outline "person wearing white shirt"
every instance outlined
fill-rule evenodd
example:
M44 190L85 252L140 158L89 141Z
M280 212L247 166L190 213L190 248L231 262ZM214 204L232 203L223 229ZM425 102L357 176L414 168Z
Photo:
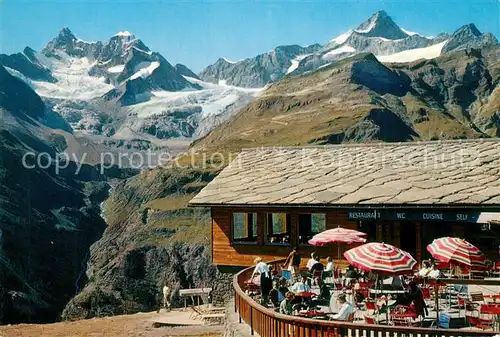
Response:
M423 277L427 277L429 272L431 271L430 267L430 263L427 261L423 261L423 265L421 269L419 270L418 275L418 276Z
M432 266L429 271L427 275L428 278L436 279L440 277L441 273L439 270L434 268L434 266Z
M308 270L311 270L313 266L319 262L316 257L315 253L311 253L311 258L308 260L307 265Z
M256 274L260 274L260 289L262 297L262 304L267 306L269 294L272 288L272 280L269 267L266 263L265 264L259 256L253 261L256 265L252 274L251 279L252 281Z
M311 291L311 287L307 284L307 279L306 277L302 277L301 281L295 283L291 288L291 289L295 294L299 294L305 292L309 292Z
M325 272L329 273L333 273L334 269L334 265L332 257L327 257L327 264L324 270Z
M347 321L349 317L350 314L354 311L353 307L350 303L346 301L346 297L345 294L339 294L337 298L339 303L341 304L341 307L338 313L332 316L333 321L334 320L338 320Z

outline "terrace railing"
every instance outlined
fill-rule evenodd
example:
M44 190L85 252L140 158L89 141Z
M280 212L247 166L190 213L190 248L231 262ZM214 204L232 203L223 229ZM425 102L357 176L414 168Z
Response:
M253 271L253 266L236 274L233 279L233 285L235 292L235 310L239 315L240 322L244 321L250 328L251 335L257 334L261 337L334 337L338 336L361 337L454 337L495 336L495 332L487 331L452 329L444 329L377 325L373 325L312 319L280 314L271 309L262 306L245 293L245 282L250 278ZM277 270L283 260L272 262Z

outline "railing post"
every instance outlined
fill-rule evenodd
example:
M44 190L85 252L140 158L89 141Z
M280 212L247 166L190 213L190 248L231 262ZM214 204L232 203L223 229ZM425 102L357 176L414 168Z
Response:
M239 321L240 325L242 323L241 312L241 296L238 295L238 311Z
M252 337L254 335L253 320L253 308L254 307L250 306L250 323L251 333Z

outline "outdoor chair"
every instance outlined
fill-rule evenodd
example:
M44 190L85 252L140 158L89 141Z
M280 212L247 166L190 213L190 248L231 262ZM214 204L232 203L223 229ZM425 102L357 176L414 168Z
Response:
M467 319L471 327L475 327L484 330L491 329L494 323L494 319L484 319L479 317L471 316L467 316Z
M192 319L201 319L204 314L200 309L193 305L188 308L192 311L191 312L189 318Z
M364 320L366 324L376 324L376 322L374 318L372 316L364 315Z
M500 260L499 262L495 262L492 267L491 271L491 275L494 277L500 277Z
M450 327L451 317L449 313L443 312L441 313L439 313L439 327L436 328L449 329ZM436 322L437 321L433 320L430 327L432 328L435 327Z
M484 296L482 292L473 292L471 293L470 294L471 302L478 304L484 304Z
M379 312L377 307L376 302L372 301L365 301L365 305L367 312L372 318L373 320L373 315L375 315L375 321L378 322L378 316Z

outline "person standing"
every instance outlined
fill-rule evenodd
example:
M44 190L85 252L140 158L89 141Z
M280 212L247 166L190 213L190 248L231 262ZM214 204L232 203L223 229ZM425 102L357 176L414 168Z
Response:
M289 254L287 258L282 266L283 268L287 268L291 273L291 275L293 279L297 279L297 278L299 274L299 269L301 261L301 255L299 254L298 247L294 247L292 251Z
M258 257L253 261L256 265L252 274L251 279L252 281L257 273L260 275L260 289L262 298L261 299L261 305L267 305L270 292L272 288L272 280L270 270L267 264L263 262L262 258Z
M172 310L171 309L171 291L166 283L162 290L163 294L163 307L168 311Z
M423 317L424 318L428 315L428 311L427 306L424 299L422 290L421 290L413 280L409 284L409 290L408 297L411 303L413 303L414 308L417 314L418 315Z

